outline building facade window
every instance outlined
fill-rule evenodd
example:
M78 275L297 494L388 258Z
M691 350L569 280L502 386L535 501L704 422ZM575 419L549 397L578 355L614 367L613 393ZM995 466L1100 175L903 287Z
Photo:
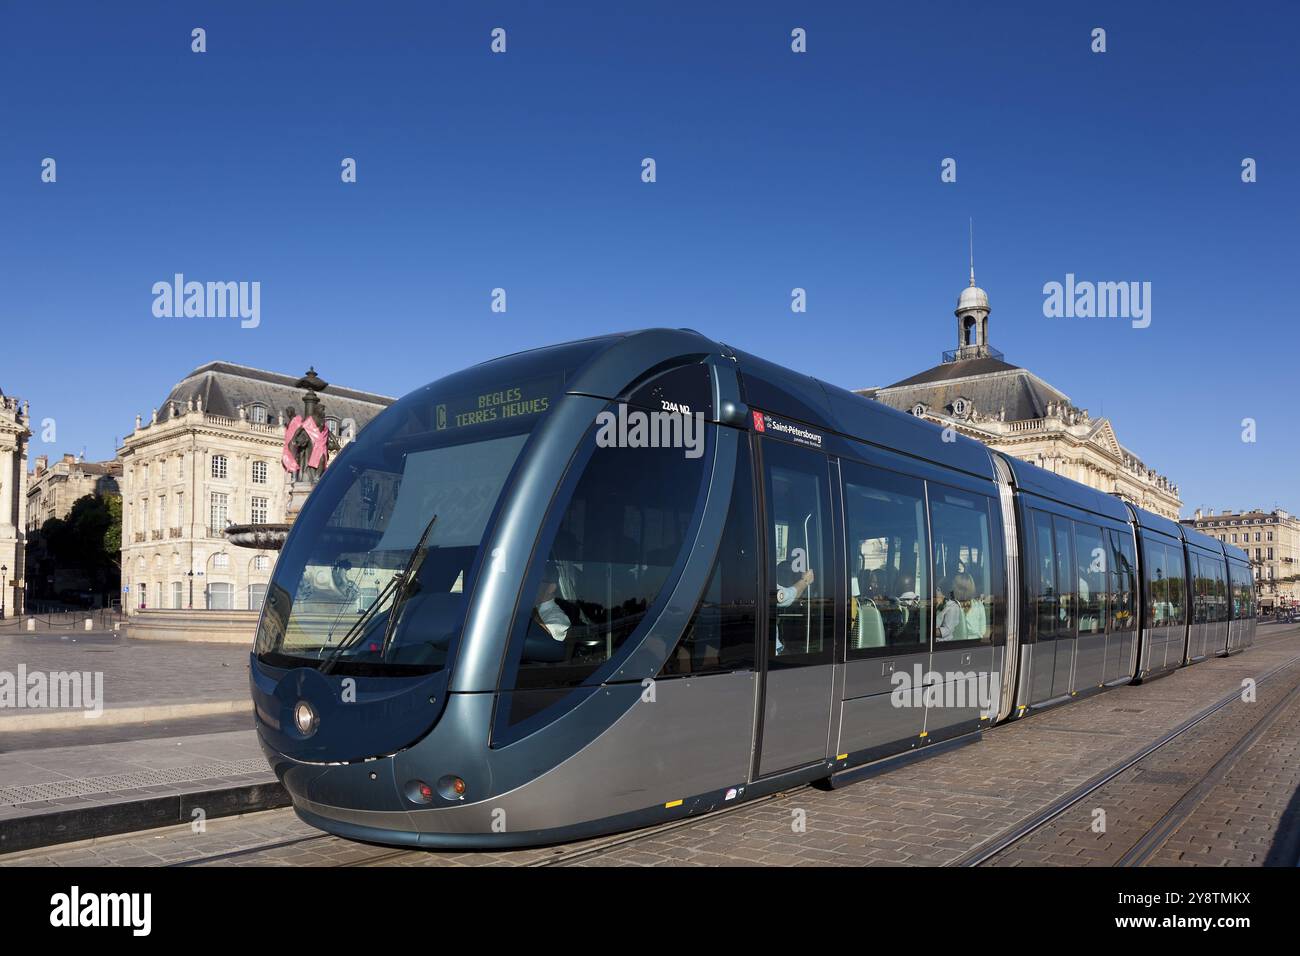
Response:
M213 556L213 565L215 569L221 570L225 570L229 568L229 555L223 552Z
M225 528L228 522L228 498L226 494L218 493L212 493L210 499L210 528L215 532L220 532Z
M264 461L254 461L252 464L252 482L258 484L266 484L268 472L267 463Z
M253 423L258 424L266 424L268 417L266 405L256 404L248 406L248 420Z
M270 559L268 555L260 554L255 556L254 561L254 569L258 571L265 571L270 569Z
M263 524L267 522L268 506L268 499L263 497L253 497L251 500L251 521L255 524Z
M211 462L211 477L221 479L225 479L228 474L228 461L225 455L213 455Z

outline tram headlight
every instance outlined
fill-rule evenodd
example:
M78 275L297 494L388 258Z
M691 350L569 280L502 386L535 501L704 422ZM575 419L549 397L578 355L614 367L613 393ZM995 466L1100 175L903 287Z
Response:
M318 727L318 717L312 705L307 700L301 700L295 705L293 716L295 727L304 737L311 736Z

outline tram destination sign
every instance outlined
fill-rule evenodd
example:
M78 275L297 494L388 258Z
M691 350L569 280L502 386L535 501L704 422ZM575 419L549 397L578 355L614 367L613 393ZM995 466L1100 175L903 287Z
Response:
M554 376L548 376L513 385L507 384L451 399L437 404L435 408L435 426L438 431L470 427L540 414L548 410L560 380Z

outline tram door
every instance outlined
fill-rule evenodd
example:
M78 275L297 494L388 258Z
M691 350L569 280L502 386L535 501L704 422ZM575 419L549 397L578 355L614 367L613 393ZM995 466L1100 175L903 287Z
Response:
M763 776L822 760L827 754L833 680L834 602L837 574L834 560L828 459L818 451L765 439L761 444L764 476L765 583L768 608L761 719L758 731L758 775Z

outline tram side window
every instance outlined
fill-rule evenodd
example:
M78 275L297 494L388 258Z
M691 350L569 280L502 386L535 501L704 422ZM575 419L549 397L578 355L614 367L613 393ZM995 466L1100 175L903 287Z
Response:
M844 462L844 501L850 569L849 579L851 596L847 655L850 660L874 656L924 651L929 642L928 548L923 483L919 480Z
M767 441L764 452L768 480L770 608L769 663L800 665L829 662L832 646L833 597L836 577L831 558L832 551L827 460L821 453Z
M545 561L532 569L521 620L516 622L516 640L522 640L514 689L567 687L581 683L608 662L641 625L668 579L687 538L698 503L704 457L690 459L678 448L595 447L552 533ZM527 695L517 695L511 714L513 723L529 715L538 702L522 702ZM594 431L585 440L594 444Z
M1170 586L1169 555L1163 543L1148 538L1144 540L1145 576L1148 592L1148 621L1150 627L1162 627L1171 625L1174 617L1174 607L1170 599Z
M1216 621L1225 622L1230 619L1230 602L1227 581L1226 564L1221 560L1215 560L1215 578L1214 583L1215 601L1217 614Z
M1253 597L1250 576L1248 570L1238 565L1231 565L1230 569L1231 575L1233 599L1234 619L1242 619L1254 616Z
M988 499L976 495L960 494L931 484L930 504L933 540L935 609L935 643L965 641L991 642L993 634L994 595Z
M1057 617L1058 637L1073 637L1076 617L1075 599L1077 583L1073 568L1073 552L1069 520L1056 515L1053 520L1057 566L1056 578L1059 590L1059 599L1060 607Z
M1082 523L1075 523L1075 553L1077 568L1077 581L1078 631L1080 635L1104 633L1105 628L1107 575L1107 550L1103 545L1102 530L1098 527Z
M1172 615L1170 623L1172 625L1184 622L1185 618L1187 588L1185 562L1181 545L1167 545L1168 565L1169 601Z
M1215 622L1225 622L1229 620L1229 605L1227 584L1225 576L1225 566L1221 560L1215 560L1214 565L1214 594L1216 617Z
M758 570L753 487L749 446L743 437L738 443L736 474L726 523L709 581L689 624L661 670L661 676L722 672L753 668L755 661L756 602Z
M1137 591L1135 555L1132 539L1128 534L1111 530L1111 594L1110 625L1113 632L1133 629L1136 625L1135 598Z
M1031 512L1036 548L1037 591L1036 602L1037 638L1050 639L1056 636L1059 604L1056 586L1056 561L1051 519L1049 515L1036 510Z
M1209 559L1189 550L1189 564L1192 575L1193 587L1188 589L1193 595L1193 622L1197 624L1210 623L1213 619L1211 569Z

